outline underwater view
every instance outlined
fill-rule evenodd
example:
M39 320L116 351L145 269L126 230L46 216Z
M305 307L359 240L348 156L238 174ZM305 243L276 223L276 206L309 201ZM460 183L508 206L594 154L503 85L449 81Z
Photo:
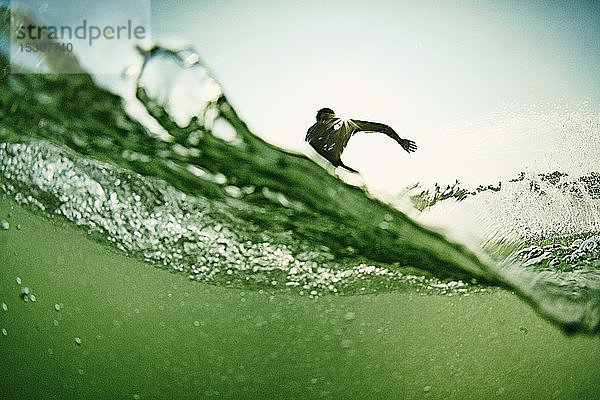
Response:
M39 60L12 60L14 26L26 26L40 16L0 3L0 358L3 362L0 398L112 399L299 398L345 399L482 398L598 399L600 395L600 113L593 101L570 106L512 106L458 127L445 143L491 132L506 133L501 147L488 138L490 166L496 158L512 159L507 173L468 176L433 182L415 166L428 164L453 174L455 166L419 159L401 172L407 181L373 184L370 175L340 170L321 156L260 136L228 96L235 96L199 48L182 43L131 44L132 60L117 76L94 72L73 53L38 53ZM527 134L559 143L535 153L553 162L519 163L516 148ZM431 152L435 142L407 133L419 146L414 155ZM304 140L317 108L296 135ZM349 157L358 151L350 142ZM46 32L48 42L60 42Z

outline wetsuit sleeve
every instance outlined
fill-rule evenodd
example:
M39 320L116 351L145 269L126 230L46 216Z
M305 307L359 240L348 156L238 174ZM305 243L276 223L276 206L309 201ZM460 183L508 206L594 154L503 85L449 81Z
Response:
M357 127L357 131L370 132L378 132L383 133L397 142L404 148L404 150L410 153L416 151L417 148L415 143L411 140L405 139L400 138L398 134L389 126L381 123L357 120L352 120L352 123Z

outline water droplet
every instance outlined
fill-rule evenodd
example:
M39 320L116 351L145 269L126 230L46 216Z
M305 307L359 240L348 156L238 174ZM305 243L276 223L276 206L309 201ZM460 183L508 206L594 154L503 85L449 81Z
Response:
M523 334L527 334L528 333L528 329L525 327L521 326L519 329Z
M8 333L6 329L4 328L3 327L1 331L3 336L7 336Z
M241 189L236 186L231 185L224 187L224 190L228 196L235 198L240 198L242 197L242 193Z
M431 386L425 386L423 389L424 392L430 392L432 388Z
M58 303L54 305L54 309L57 311L60 311L61 309L60 303L59 305Z
M195 327L199 327L200 326L200 322L198 321L194 321L193 324Z
M3 302L0 306L0 307L2 310L3 311L7 311L8 309L8 308L7 304Z
M9 228L9 223L5 220L0 220L0 230L8 230Z
M30 289L27 287L23 287L22 289L21 287L20 293L21 297L24 301L28 301L29 299Z
M81 345L82 341L81 338L77 337L75 337L74 341L76 345Z
M53 320L53 324L54 326L58 326L59 324L58 320Z
M29 296L29 300L32 302L35 302L36 300L36 296L34 294L30 294Z
M15 280L15 281L17 285L21 285L22 282L20 277L16 277Z

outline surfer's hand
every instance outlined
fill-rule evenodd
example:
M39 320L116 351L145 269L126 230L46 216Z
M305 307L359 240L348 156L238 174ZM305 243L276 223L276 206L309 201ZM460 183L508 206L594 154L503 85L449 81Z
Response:
M415 142L410 140L405 139L401 139L397 142L403 147L403 149L409 153L414 152L417 150L417 147Z

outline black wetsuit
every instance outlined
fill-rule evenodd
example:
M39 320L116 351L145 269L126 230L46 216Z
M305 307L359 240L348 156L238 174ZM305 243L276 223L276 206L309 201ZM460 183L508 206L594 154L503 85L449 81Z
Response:
M400 138L396 132L390 127L384 124L372 122L351 119L349 120L343 120L332 114L323 115L319 112L316 123L309 128L305 139L318 153L329 161L336 167L340 166L355 173L357 171L343 164L341 160L341 155L349 140L356 132L380 132L385 134L398 142L408 153L416 151L416 144L412 141Z

